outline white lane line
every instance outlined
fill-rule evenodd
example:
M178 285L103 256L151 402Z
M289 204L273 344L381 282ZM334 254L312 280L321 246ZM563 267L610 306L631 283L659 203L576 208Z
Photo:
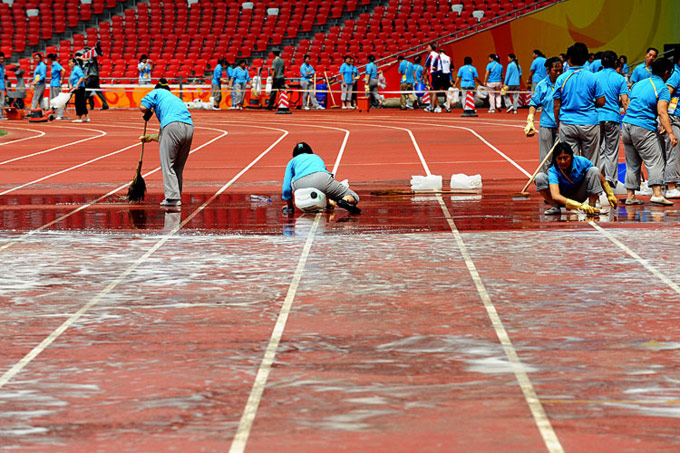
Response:
M32 129L16 127L2 125L4 129L11 129L28 131L37 133L38 135L23 138L0 143L0 146L4 146L10 144L15 144L22 141L30 140L39 138L47 134L42 131Z
M94 136L68 143L58 146L42 151L29 154L10 159L5 161L0 162L0 165L4 165L13 162L28 158L47 153L63 148L81 143L98 138L105 136L107 132L95 129L83 128L78 128L79 131L84 130L95 132L99 133L99 135ZM73 129L71 127L54 126L58 128L62 128Z
M680 286L671 280L664 274L654 267L646 260L639 255L616 238L609 232L593 221L591 220L587 222L589 224L622 250L637 261L641 265L676 292L680 294Z
M337 156L331 173L335 175L339 167L340 162L343 156L350 133L350 131L346 129L335 127L316 125L309 124L303 123L293 123L278 121L273 121L268 124L283 124L289 126L313 127L318 128L329 129L343 131L345 134L340 150ZM215 124L243 124L237 120L227 120L225 121L219 121L213 123ZM275 168L279 168L278 166Z
M343 122L343 124L349 124L365 126L386 128L405 131L409 136L419 158L420 162L423 167L425 171L427 176L430 176L431 174L430 170L417 142L410 129L403 128L394 126L380 125L376 124L356 123L351 123ZM327 121L333 121L328 119Z
M80 206L76 209L57 218L52 221L26 233L14 240L0 246L0 252L1 252L37 233L46 229L68 218L77 213L86 209L116 193L129 187L130 183L129 181L94 200ZM221 132L222 134L197 147L190 151L190 155L209 145L219 139L227 135L227 131L209 128L202 128L205 129ZM142 175L146 177L155 173L161 169L159 166L154 169Z
M264 151L205 202L200 206L183 221L166 234L144 254L134 262L118 277L86 304L65 321L38 345L34 348L0 377L0 389L5 385L57 339L85 313L110 293L128 276L180 230L184 226L192 220L210 203L222 193L282 140L289 133L283 130L284 134Z
M680 286L675 283L665 275L624 244L592 220L587 223L594 228L627 254L636 260L639 264L645 268L676 292L680 293ZM480 139L484 143L510 163L517 168L528 177L531 177L530 173L488 142L475 131L468 128L438 124L439 127L444 127L462 129L468 130Z
M321 216L321 212L315 216L312 227L309 232L295 271L268 344L266 349L238 427L230 448L229 453L244 452L262 397L287 321L303 272ZM350 132L344 129L320 126L305 125L305 127L319 127L330 129L343 130L345 134L332 173L336 172L346 147Z
M85 166L95 162L120 153L132 148L140 145L140 142L132 145L125 147L115 151L84 162L59 171L42 177L34 180L6 190L2 192L0 192L0 196L2 196L15 191L51 178L68 172Z
M441 195L436 195L437 199L447 221L483 304L505 354L512 366L513 372L531 412L540 433L549 452L554 453L560 453L564 451L540 400L537 395L533 386L517 353L497 311L490 297L471 257L447 207L444 202Z
M303 275L303 271L310 252L321 215L320 213L315 216L313 224L309 232L301 255L272 333L243 413L236 433L228 453L239 453L244 452L255 417L275 358L296 293L298 287Z
M532 384L503 324L501 319L488 293L471 256L468 251L451 215L441 196L437 194L437 199L468 269L470 275L473 281L496 334L513 369L514 374L541 435L547 448L550 453L563 453L563 449L558 439ZM489 146L491 145L474 133ZM408 135L413 138L412 132ZM428 171L427 167L423 168Z

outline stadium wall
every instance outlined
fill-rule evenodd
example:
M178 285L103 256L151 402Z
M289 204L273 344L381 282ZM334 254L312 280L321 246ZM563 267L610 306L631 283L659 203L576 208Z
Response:
M627 56L629 65L643 60L646 49L651 46L663 51L665 44L680 44L680 27L677 22L680 17L680 0L569 0L495 28L444 46L457 68L462 67L464 56L471 56L482 81L490 52L499 54L503 65L507 64L507 55L512 52L518 57L522 72L523 86L529 75L533 49L539 49L549 57L565 53L568 46L578 41L586 43L592 52L611 50ZM399 89L399 78L395 66L386 71L389 90Z

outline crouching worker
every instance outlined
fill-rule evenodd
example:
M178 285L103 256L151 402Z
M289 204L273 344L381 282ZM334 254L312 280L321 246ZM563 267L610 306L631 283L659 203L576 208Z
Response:
M142 142L159 141L160 160L163 177L165 198L160 205L164 207L181 207L181 195L183 183L183 170L191 149L194 128L191 116L185 104L176 96L170 92L170 88L166 79L160 79L154 90L150 92L142 99L140 109L144 114L143 118L146 122L151 118L154 112L160 123L160 134L149 134L139 137Z
M556 146L552 157L552 161L547 174L539 173L535 180L537 190L552 207L545 211L545 215L560 215L562 205L571 210L580 210L587 214L595 214L600 212L595 206L600 194L605 191L607 195L607 200L612 207L616 208L617 200L611 188L597 167L589 160L580 156L575 156L573 151L569 144L562 142Z
M284 214L292 215L294 211L293 193L300 189L312 188L316 189L339 206L353 214L358 214L362 211L356 206L359 200L358 195L348 187L338 182L326 169L325 164L321 158L314 154L310 146L303 141L294 146L293 157L287 165L282 188L282 198L287 204L283 209Z

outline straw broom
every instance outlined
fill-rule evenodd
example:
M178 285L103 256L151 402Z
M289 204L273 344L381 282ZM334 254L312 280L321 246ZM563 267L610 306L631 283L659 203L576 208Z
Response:
M143 160L144 148L144 142L142 142L141 147L141 152L140 157L136 171L136 173L128 189L127 197L129 202L133 202L140 201L144 200L146 189L146 185L141 173L142 164ZM146 135L148 121L145 121L143 131L143 135Z

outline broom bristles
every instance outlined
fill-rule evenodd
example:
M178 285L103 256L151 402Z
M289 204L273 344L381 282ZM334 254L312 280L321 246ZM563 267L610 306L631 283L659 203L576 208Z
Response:
M146 189L146 185L140 171L138 170L129 187L127 197L130 202L140 201L144 200Z

